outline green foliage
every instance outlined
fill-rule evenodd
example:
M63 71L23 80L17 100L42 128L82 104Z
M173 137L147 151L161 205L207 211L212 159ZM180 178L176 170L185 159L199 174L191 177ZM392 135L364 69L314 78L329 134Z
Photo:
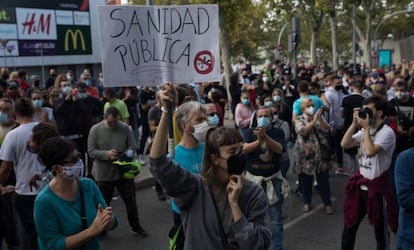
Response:
M351 33L352 27L351 19L353 3L357 5L356 23L365 40L367 25L371 25L371 36L383 17L387 14L406 9L408 4L412 0L393 0L389 1L367 0L259 0L153 0L154 5L208 4L218 3L220 10L224 12L225 18L225 24L228 34L233 61L237 61L237 58L246 57L253 62L261 62L258 53L264 51L267 58L272 58L276 48L278 35L283 25L288 22L288 26L283 34L281 42L283 49L282 53L285 57L289 56L287 52L288 33L291 28L290 20L294 16L301 16L301 42L298 49L303 51L302 55L309 55L310 41L312 28L318 33L317 44L317 61L329 60L332 56L331 45L331 35L328 15L334 15L338 23L344 23L343 27L338 27L338 52L343 60L351 59L352 37ZM414 13L409 16L402 14L386 20L377 32L378 39L386 39L388 34L394 34L394 38L413 32L414 22ZM147 0L129 0L129 4L136 4L145 5ZM370 24L366 19L369 15L372 19ZM332 14L332 3L336 10Z

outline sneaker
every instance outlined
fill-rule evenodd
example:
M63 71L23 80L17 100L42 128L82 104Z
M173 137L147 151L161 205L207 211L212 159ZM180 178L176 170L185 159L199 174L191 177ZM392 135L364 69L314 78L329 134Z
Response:
M300 197L303 196L299 188L295 190L291 190L291 193L295 195Z
M138 228L132 229L132 233L137 235L138 236L143 237L141 238L145 238L149 235L148 234L140 225Z
M332 215L334 212L333 208L330 206L326 206L325 209L325 214L330 215Z
M303 208L303 212L306 213L310 212L311 208L309 204L304 204Z

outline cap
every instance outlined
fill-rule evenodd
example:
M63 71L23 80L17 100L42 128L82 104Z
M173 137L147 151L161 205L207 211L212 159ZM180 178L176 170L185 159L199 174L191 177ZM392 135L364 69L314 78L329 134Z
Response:
M40 79L40 76L38 75L32 75L30 78L31 83L32 82L41 80Z
M8 88L17 88L19 85L19 83L15 80L8 80L7 83Z

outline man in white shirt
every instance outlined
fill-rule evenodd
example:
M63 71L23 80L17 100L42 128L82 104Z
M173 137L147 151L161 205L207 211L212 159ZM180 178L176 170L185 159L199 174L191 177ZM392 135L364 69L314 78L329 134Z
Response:
M34 203L38 190L31 188L29 185L30 178L36 173L42 171L42 167L38 161L37 154L31 153L27 148L27 143L31 134L32 128L39 123L33 121L34 110L31 99L22 98L17 100L15 107L15 112L17 120L20 124L18 127L10 131L6 136L0 148L0 158L2 161L0 168L0 184L4 185L13 167L16 177L16 181L14 202L14 206L19 222L17 226L17 234L21 249L38 249L37 236L33 218L33 211Z
M345 224L342 235L342 250L354 248L355 239L359 224L367 214L370 222L375 228L375 237L377 241L377 249L387 249L389 242L388 235L387 218L392 230L396 230L396 224L395 223L397 211L391 209L396 206L395 200L392 195L392 189L389 183L389 174L393 174L388 171L390 167L393 153L395 149L395 136L393 131L389 126L385 124L385 112L387 108L387 101L382 97L374 95L364 100L363 105L363 110L358 109L354 109L354 118L352 123L345 134L341 142L341 146L345 148L360 146L359 171L352 176L346 184L346 195L344 205L344 222ZM354 133L358 126L362 128L358 132ZM388 213L384 212L386 207Z

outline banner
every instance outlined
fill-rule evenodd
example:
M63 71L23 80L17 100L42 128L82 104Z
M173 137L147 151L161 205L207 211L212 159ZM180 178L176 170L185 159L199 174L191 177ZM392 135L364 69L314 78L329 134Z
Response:
M183 5L181 6L99 6L100 34L103 72L106 87L148 85L153 85L170 82L183 83L220 81L220 69L218 11L218 5Z

